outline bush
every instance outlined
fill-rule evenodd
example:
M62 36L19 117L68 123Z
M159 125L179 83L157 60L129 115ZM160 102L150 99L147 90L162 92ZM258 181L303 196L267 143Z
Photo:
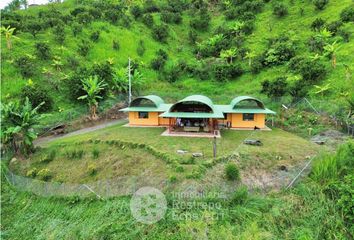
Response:
M312 83L315 83L321 80L325 77L327 72L326 69L325 65L324 65L318 61L311 61L307 60L302 62L300 67L299 69L299 73L302 75L303 79L308 81Z
M155 59L152 60L150 64L152 69L156 70L157 71L163 69L168 58L168 56L166 52L161 49L155 54L157 55Z
M283 17L287 15L288 13L287 5L283 4L285 3L280 2L276 2L273 7L273 14L278 17Z
M272 98L276 97L280 97L285 95L287 91L287 82L285 77L279 77L272 81L266 80L262 82L262 88L261 93L265 94L269 97L273 97Z
M114 9L110 9L104 12L105 18L106 19L111 23L114 24L116 24L120 16L120 12Z
M15 61L15 65L19 68L21 75L25 78L32 77L34 74L35 70L35 66L33 63L32 59L28 56L24 56L17 58Z
M87 41L83 40L82 41L78 46L78 53L82 56L84 57L87 56L88 53L91 46L90 45Z
M191 44L195 44L195 43L197 39L197 33L194 29L190 29L188 33L188 39Z
M38 32L42 30L42 26L38 21L34 20L29 20L25 23L25 27L24 27L27 31L31 33L33 37L37 37L35 36L39 33Z
M96 159L99 157L100 151L97 149L93 149L92 152L92 156L95 160Z
M232 163L227 163L225 167L225 174L227 179L231 181L240 180L240 173L238 167L237 168L236 164Z
M84 155L84 151L82 150L74 150L70 151L67 151L65 154L67 158L72 160L75 159L81 159Z
M354 22L354 6L349 6L342 10L342 11L340 15L341 20L344 22Z
M94 31L96 32L92 32L90 36L90 40L93 42L98 42L100 36L100 32L98 31Z
M39 42L35 44L36 51L36 55L37 55L39 59L44 60L48 60L51 56L51 52L49 44L48 44L44 42Z
M332 33L334 35L336 35L338 31L341 27L343 24L343 22L341 21L332 21L334 22L330 22L329 25L328 23L326 27L328 31Z
M255 58L254 58L251 63L250 69L253 74L256 74L260 72L263 68L264 67L263 64L264 59L260 56L259 56Z
M117 51L120 49L120 45L118 41L117 40L113 40L112 44L112 48Z
M29 177L33 178L37 176L38 172L38 169L35 167L27 171L26 176Z
M93 19L93 17L87 12L81 12L83 13L79 13L76 17L78 23L85 25L90 24Z
M144 43L144 42L143 40L139 40L139 43L137 49L137 54L141 57L143 56L146 50Z
M233 194L231 198L231 203L234 204L240 205L245 203L247 201L248 197L248 190L246 186L242 186L236 190Z
M65 24L63 23L61 24L60 24L53 29L53 34L55 35L55 39L58 43L63 44L65 40L65 29L63 24Z
M225 63L223 64L218 64L214 65L213 70L214 76L217 81L222 81L222 82L230 80L238 76L242 75L243 71L243 70L240 64L236 63L230 64Z
M160 10L156 3L152 0L147 0L144 2L143 11L147 13L155 12L159 12Z
M76 36L81 33L83 29L82 25L76 22L75 21L72 25L72 31L74 36Z
M161 14L161 21L165 22L166 23L173 23L178 24L182 22L182 17L180 13L176 12L163 11Z
M37 176L40 177L38 178L44 181L47 181L51 179L52 178L52 174L50 170L48 169L42 169L38 172Z
M184 172L184 167L182 166L177 166L175 170L178 174L179 173Z
M169 178L169 182L172 183L178 182L177 181L177 177L175 175L171 175Z
M47 112L51 110L53 105L53 101L47 89L44 89L41 85L33 84L27 84L21 89L20 100L21 103L25 103L26 97L28 98L32 106L35 107L44 102L44 104L40 107L38 111L41 112Z
M88 170L87 170L89 175L93 176L94 175L97 173L97 168L96 164L92 164L94 163L88 165Z
M291 58L295 56L295 53L296 47L293 41L291 41L288 37L284 36L273 39L270 39L268 45L268 49L264 52L262 57L264 58L264 65L278 65L290 60Z
M152 15L150 14L144 14L142 18L142 21L147 27L152 28L154 25L154 20Z
M74 56L71 55L67 57L66 62L67 67L73 69L77 69L79 67L80 63L78 59Z
M141 7L136 5L134 6L132 6L130 10L131 13L134 18L137 19L142 16L142 12L143 14Z
M153 37L156 40L160 42L166 42L168 35L168 29L167 25L163 24L162 24L154 27L152 31Z
M317 18L312 22L311 26L311 29L314 31L320 31L324 26L326 22L321 18Z
M317 10L323 10L327 4L328 4L329 0L313 0L313 4L314 4Z
M48 163L54 160L56 156L56 150L53 149L50 153L45 155L40 161L42 163Z
M206 31L209 27L210 22L211 18L209 14L207 13L202 14L198 15L190 20L190 24L191 28L201 31Z

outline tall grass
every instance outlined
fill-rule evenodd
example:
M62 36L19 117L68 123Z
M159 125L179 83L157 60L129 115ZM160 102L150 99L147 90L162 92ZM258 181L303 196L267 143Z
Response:
M338 178L345 174L353 168L354 158L354 141L352 139L346 143L340 146L338 150L335 154L328 154L322 155L316 158L314 162L311 174L311 178L317 182L322 183L329 182Z

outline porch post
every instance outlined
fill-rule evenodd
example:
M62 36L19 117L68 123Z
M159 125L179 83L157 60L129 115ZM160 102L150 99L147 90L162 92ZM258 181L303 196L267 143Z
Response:
M169 128L169 133L171 133L171 118L169 118L169 125L168 130Z

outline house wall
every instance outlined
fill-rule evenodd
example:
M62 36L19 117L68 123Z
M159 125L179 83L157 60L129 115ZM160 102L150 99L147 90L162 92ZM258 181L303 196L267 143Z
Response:
M159 125L166 126L170 125L169 124L169 118L158 117L160 118L158 118L159 124Z
M159 124L159 119L158 115L161 113L155 112L149 112L148 114L148 118L139 118L138 112L129 112L129 124L132 125L152 126L158 126Z
M259 128L264 128L265 126L265 114L255 114L254 117L254 121L243 121L243 114L239 113L233 113L231 117L231 127L236 128L253 128L256 126Z

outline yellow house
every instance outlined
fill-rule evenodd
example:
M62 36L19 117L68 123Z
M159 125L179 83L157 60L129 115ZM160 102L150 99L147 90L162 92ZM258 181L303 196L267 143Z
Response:
M234 98L228 105L215 105L210 98L200 95L191 95L174 104L167 104L159 97L155 95L149 95L136 98L130 103L129 107L119 110L129 113L129 125L134 126L168 126L170 130L200 132L209 132L217 129L221 126L240 129L266 129L265 120L266 114L276 114L274 112L265 107L261 101L255 98L247 96L242 96Z

